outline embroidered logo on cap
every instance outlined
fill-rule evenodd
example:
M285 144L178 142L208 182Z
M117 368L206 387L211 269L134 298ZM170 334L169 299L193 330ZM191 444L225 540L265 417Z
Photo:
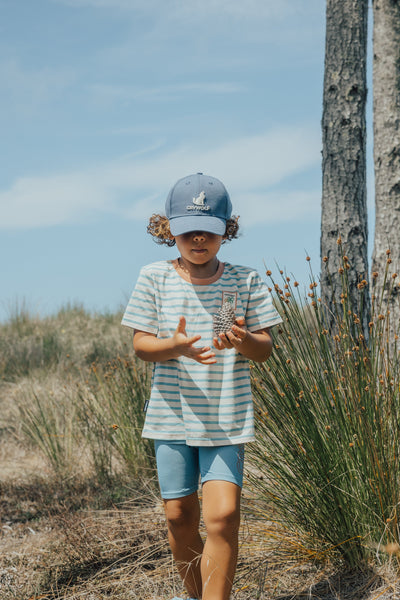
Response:
M193 204L197 205L198 206L204 206L204 203L206 196L204 191L201 191L198 197L194 197L193 200Z
M206 196L205 192L203 191L202 190L198 196L193 198L192 203L193 201L193 205L190 205L186 206L187 210L193 210L208 211L210 210L210 206L205 204Z

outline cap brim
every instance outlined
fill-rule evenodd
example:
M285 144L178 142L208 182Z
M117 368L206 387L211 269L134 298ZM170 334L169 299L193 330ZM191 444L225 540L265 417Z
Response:
M173 236L181 235L193 231L203 231L220 235L224 235L226 231L226 221L220 218L203 215L177 217L169 220L170 226L170 230Z

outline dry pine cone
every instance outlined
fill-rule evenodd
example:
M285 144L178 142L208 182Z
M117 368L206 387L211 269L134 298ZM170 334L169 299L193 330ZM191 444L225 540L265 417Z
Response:
M213 315L213 322L215 335L217 336L222 333L224 333L231 330L232 326L235 322L236 317L235 312L231 304L226 301L220 309L219 309L217 313Z

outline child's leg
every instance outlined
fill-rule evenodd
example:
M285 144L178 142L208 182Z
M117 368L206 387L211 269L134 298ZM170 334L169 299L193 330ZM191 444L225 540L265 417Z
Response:
M238 549L238 535L240 520L240 502L241 488L237 485L228 481L209 480L203 484L203 517L207 532L207 537L204 547L201 563L201 575L203 587L202 600L228 600L232 585L236 568Z
M159 480L167 518L169 542L180 574L190 597L206 600L228 600L230 593L237 563L238 535L240 516L240 498L243 473L244 445L233 446L194 448L187 445L156 441L155 447ZM200 507L197 492L199 469L200 467L203 486L203 515L207 533L207 539L203 550L203 543L199 534Z
M203 551L203 543L199 533L200 507L197 493L195 492L188 496L176 499L164 500L164 504L167 521L169 542L179 572L189 596L193 598L201 598L201 588L202 590L200 563L201 555Z
M201 598L201 584L200 561L203 545L199 532L200 509L197 491L199 479L199 472L198 449L183 444L160 441L156 441L155 445L158 475L167 521L169 542L179 572L189 595L193 598Z

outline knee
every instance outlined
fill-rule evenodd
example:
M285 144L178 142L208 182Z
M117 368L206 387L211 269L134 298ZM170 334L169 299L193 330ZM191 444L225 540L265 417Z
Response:
M199 511L192 506L186 506L185 503L177 500L167 502L165 509L168 529L173 533L180 533L183 531L197 530L199 526L200 516Z
M205 520L205 525L208 535L217 535L223 537L232 537L238 533L240 522L240 510L236 507L231 508L227 507L226 508L208 516Z

